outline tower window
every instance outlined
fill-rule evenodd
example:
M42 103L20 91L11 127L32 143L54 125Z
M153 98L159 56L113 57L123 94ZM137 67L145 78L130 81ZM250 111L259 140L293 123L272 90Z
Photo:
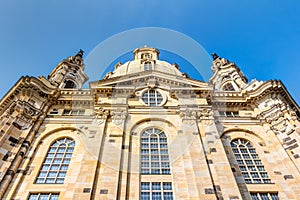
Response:
M152 55L148 53L144 53L146 54L142 54L142 59L151 59L152 57Z
M141 138L141 174L170 174L170 168L168 150L167 138L164 132L158 129L154 128L150 128L143 132Z
M35 182L35 183L40 184L63 184L74 149L75 145L75 141L69 138L63 138L58 140L57 140L52 144L48 150L48 152L40 170L37 178Z
M76 88L76 86L74 82L70 80L67 80L65 84L65 87L63 88L72 89Z
M228 83L224 85L222 89L224 91L235 91L234 87L233 87L232 83Z
M162 95L157 91L152 89L150 90L149 90L144 93L143 92L142 99L143 101L146 105L151 106L157 106L161 104L163 100L163 99Z
M244 139L236 139L231 142L231 147L243 176L245 183L250 184L267 184L271 183L271 181L262 163L257 154L255 149L250 143L250 142Z
M151 62L145 62L144 65L144 70L146 71L153 70L153 66Z

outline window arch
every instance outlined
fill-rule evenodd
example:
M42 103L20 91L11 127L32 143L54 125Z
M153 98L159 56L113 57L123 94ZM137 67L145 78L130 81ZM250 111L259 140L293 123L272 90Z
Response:
M74 81L70 80L67 80L65 84L64 88L68 89L72 89L76 88L76 83L75 85Z
M231 141L231 147L236 159L244 179L247 184L256 183L254 184L258 183L260 184L262 183L266 184L271 183L271 181L258 155L255 149L249 141L245 139L236 139Z
M234 87L233 87L232 83L228 82L230 83L226 83L222 88L223 91L235 91Z
M47 154L37 177L35 183L40 184L63 184L74 149L75 145L75 141L72 139L66 137L56 140L49 148Z
M170 169L169 158L168 149L167 138L164 132L163 131L156 128L149 128L142 133L141 138L141 174L170 174Z

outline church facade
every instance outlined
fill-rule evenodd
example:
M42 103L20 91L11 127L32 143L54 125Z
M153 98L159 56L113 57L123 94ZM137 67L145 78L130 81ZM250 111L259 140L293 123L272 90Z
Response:
M235 64L213 53L212 65L213 77L207 82L191 79L186 73L181 72L178 65L159 60L159 52L156 48L145 47L134 50L133 60L115 65L113 71L106 74L103 79L89 83L89 89L81 88L88 78L84 71L83 52L81 51L59 63L47 77L21 77L2 99L0 105L0 198L17 200L26 199L57 199L61 200L80 199L141 199L145 200L200 199L228 199L235 200L250 199L257 200L300 199L300 114L298 106L281 82L277 80L263 81L254 80L249 82L246 77Z

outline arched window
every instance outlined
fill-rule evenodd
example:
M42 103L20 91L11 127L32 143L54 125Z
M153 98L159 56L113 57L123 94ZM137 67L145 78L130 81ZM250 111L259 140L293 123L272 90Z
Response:
M223 91L235 91L234 87L233 87L232 83L226 83L222 88Z
M66 137L55 141L49 148L45 159L40 170L37 178L35 182L35 183L40 184L63 184L74 149L75 145L75 141L72 139Z
M142 133L141 140L141 174L170 174L170 167L169 160L168 147L167 140L166 136L164 132L156 128L149 128Z
M232 141L231 142L231 147L236 159L244 179L247 184L256 183L263 183L267 184L272 182L271 181L255 149L250 143L250 142L244 139L236 139Z
M63 88L72 89L76 88L76 86L74 82L70 80L67 80L65 84L65 87Z

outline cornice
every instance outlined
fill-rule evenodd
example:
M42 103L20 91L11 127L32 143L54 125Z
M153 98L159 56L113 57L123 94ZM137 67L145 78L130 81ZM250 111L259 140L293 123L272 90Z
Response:
M22 91L27 90L27 92L32 91L30 92L35 92L41 97L48 100L49 101L51 101L59 96L59 94L56 88L51 88L46 85L40 80L38 78L27 76L22 76L14 85L4 96L1 100L0 103L0 112L2 112L6 107L10 105L10 101L11 103L15 98L17 96L21 94L23 96Z
M293 110L295 110L299 111L299 107L290 95L283 84L280 80L272 80L265 82L259 86L259 87L254 90L250 91L243 90L239 92L234 91L232 92L226 91L228 92L213 92L212 103L215 105L221 105L236 106L240 105L247 106L245 105L257 104L254 102L256 102L264 98L268 95L277 94L279 94L289 102L292 106Z
M172 85L176 86L185 87L191 86L195 87L212 88L208 83L183 77L172 75L174 74L169 74L157 71L145 71L141 72L124 76L111 78L109 79L105 79L93 82L90 82L90 88L95 88L103 86L114 85L122 86L125 85L132 85L136 83L139 85L144 82L144 83L149 79L155 78L158 82L162 83L166 83L168 85L172 86Z

